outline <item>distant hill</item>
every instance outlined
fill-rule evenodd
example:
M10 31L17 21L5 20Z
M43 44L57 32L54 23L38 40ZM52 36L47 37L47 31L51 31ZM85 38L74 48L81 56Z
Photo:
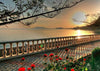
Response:
M34 27L34 29L46 29L48 28L42 27Z
M97 28L98 26L100 29L100 16L93 24L86 26L89 27L93 27Z
M71 28L64 28L62 27L52 28L40 27L35 27L32 29L73 29Z
M58 27L55 29L65 29L62 27Z
M91 30L100 29L100 16L96 21L89 25L81 27L75 27L72 29L82 29Z
M55 29L71 29L73 28L68 28L58 27Z

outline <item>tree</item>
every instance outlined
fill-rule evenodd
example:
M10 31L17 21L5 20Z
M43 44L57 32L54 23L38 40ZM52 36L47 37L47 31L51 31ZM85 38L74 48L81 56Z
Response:
M10 11L8 6L7 6L2 2L0 2L0 8L3 8L1 9L0 10L0 25L10 24L11 23L20 21L19 22L22 20L24 20L35 17L34 22L35 20L34 24L38 18L36 17L41 16L43 16L48 18L52 18L59 14L60 14L61 11L66 8L70 8L83 1L85 0L13 0L13 5L14 7L12 11L10 8ZM29 24L24 24L27 25L31 25Z

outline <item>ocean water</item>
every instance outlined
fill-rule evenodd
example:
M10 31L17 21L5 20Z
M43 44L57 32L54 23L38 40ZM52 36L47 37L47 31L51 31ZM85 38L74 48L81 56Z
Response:
M93 31L80 30L66 29L0 29L0 42L11 41L22 40L37 39L43 38L58 37L73 36L87 35L91 35L96 33ZM3 46L4 45L0 44L0 48L3 48ZM7 45L5 46L9 48L10 46L8 43ZM11 46L15 47L17 46L14 44ZM23 45L21 43L20 42L19 46Z

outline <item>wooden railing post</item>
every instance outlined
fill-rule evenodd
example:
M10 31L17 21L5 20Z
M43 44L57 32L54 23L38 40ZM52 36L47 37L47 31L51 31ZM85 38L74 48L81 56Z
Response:
M92 36L94 36L94 40L96 40L95 37L95 35Z
M63 40L62 43L62 47L64 47L64 37L61 39Z
M69 45L70 37L68 37L68 47Z
M52 47L53 43L53 39L52 38L50 44L51 42L51 47L53 50L53 45Z
M48 49L50 49L50 46L49 48L50 44L50 39L48 39Z
M52 39L52 47L54 50L54 39Z
M46 43L47 40L44 40L44 44L45 52L47 50Z
M54 40L54 48L56 48L56 37Z
M62 39L64 40L64 44L63 44L65 47L65 37Z
M32 41L32 52L34 52L34 41Z
M41 50L44 51L44 48L43 40L41 40L41 45L43 45L43 48L42 46Z
M60 38L58 38L58 45L60 48Z
M59 43L59 39L57 37L57 46L60 46L58 45Z
M66 47L66 38L65 36L65 41L64 39L65 43L64 43Z
M72 35L72 46L74 42L74 37Z
M16 52L18 56L19 54L19 50L18 41L16 44L17 45Z
M30 51L30 46L29 41L27 41L28 45L27 49L28 47L27 52L28 54Z
M68 36L66 39L66 46L68 46Z
M10 56L14 55L13 54L12 42L11 44L10 42Z
M24 42L22 42L22 47L21 51L22 49L22 54L24 54L24 48L25 50L24 46Z
M3 53L3 57L6 58L6 52L7 54L6 48L5 44L6 45L4 42L3 46L4 48Z
M62 47L62 42L60 37L60 47Z
M65 37L65 46L67 46L67 37Z
M38 52L39 51L39 47L38 42L40 40L37 40L36 51Z
M63 47L63 36L61 39L61 47Z
M90 42L92 38L92 37L90 34Z
M73 45L73 37L71 35L71 45Z
M73 35L73 45L75 45L75 37Z

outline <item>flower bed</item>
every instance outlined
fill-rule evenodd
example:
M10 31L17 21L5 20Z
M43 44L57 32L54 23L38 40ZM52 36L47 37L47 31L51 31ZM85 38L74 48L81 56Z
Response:
M66 53L66 57L64 58L60 57L57 53L58 53L58 50L56 54L52 53L48 54L50 55L45 54L43 55L44 57L44 63L43 63L45 67L46 68L42 70L45 71L97 71L97 70L100 71L100 70L98 70L98 66L96 66L96 62L97 64L96 59L98 58L94 58L95 54L94 56L95 52L94 54L95 51L92 52L92 55L87 56L83 58L83 57L78 60L76 60L75 62L74 57L71 57L67 54L69 50L68 48L65 49ZM31 64L29 68L27 68L27 71L35 71L35 64L32 64L32 66ZM18 71L25 71L25 69L22 65L21 69L20 67ZM25 59L26 58L22 58L21 61L24 61ZM100 62L98 65L100 66ZM58 49L59 51L59 48Z
M46 57L45 58L45 63L44 63L46 67L45 68L43 71L82 71L82 69L86 70L88 69L84 67L86 63L86 59L84 58L83 57L83 61L79 62L74 61L73 57L71 57L67 55L65 59L64 59L60 57L51 53L48 57ZM49 59L49 61L51 62L47 63L47 58L50 58ZM50 55L52 54L53 56Z

